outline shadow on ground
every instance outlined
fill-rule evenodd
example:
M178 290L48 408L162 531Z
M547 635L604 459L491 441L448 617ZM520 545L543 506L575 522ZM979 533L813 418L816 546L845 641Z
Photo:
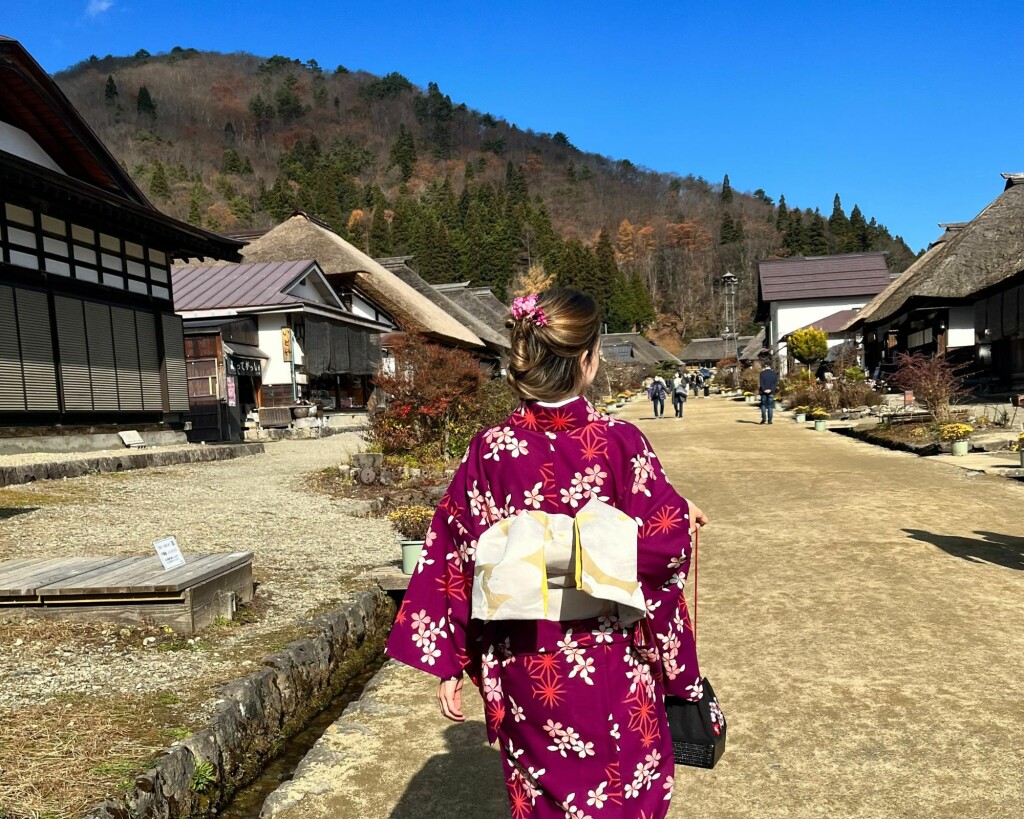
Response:
M39 507L0 507L0 520L12 518L18 515L30 513L36 511Z
M903 529L911 538L934 545L951 555L974 563L989 563L1017 570L1024 570L1024 537L1015 536L985 531L974 531L978 538L971 538L960 536L941 535L922 530L912 529Z
M455 815L456 806L473 806L473 819L508 819L509 810L499 751L487 745L486 731L482 722L471 721L447 727L445 735L448 751L430 758L410 782L403 796L390 815L390 819L442 819Z

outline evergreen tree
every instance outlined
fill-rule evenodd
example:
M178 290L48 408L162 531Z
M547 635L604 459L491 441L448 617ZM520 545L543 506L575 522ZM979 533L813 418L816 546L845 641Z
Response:
M388 169L397 165L400 169L403 182L408 182L412 175L417 159L417 153L412 135L402 123L397 139L391 148L389 160Z
M239 174L243 172L244 165L237 152L233 149L229 149L223 152L221 169L224 174Z
M720 201L724 204L730 204L733 200L733 193L728 174L725 174L723 179L720 197Z
M187 221L191 224L198 226L202 226L202 219L199 201L194 191L190 196L189 212Z
M224 142L229 145L234 145L236 142L236 134L234 125L230 120L225 123L223 134L224 136Z
M850 229L850 223L842 207L839 194L837 193L834 198L833 210L828 220L828 227L836 247L842 246Z
M809 222L806 233L806 249L808 254L814 256L828 255L829 250L828 240L826 234L826 225L824 217L816 210Z
M249 110L256 121L256 126L257 134L261 135L266 126L272 121L276 113L274 106L271 102L265 100L261 94L257 93L254 97L250 98L248 105Z
M633 323L639 330L646 326L653 325L657 318L657 314L648 289L643 279L639 274L634 272L629 278L629 287L632 292L633 314Z
M147 86L143 85L139 88L136 100L138 114L152 119L156 117L157 113L156 105L151 96Z
M298 79L293 75L289 75L284 80L275 94L275 99L278 117L286 124L294 121L304 116L307 112L296 90Z
M805 254L806 239L802 215L800 209L794 209L789 215L787 228L783 240L783 246L790 251L792 255L796 256Z
M859 206L855 204L849 219L849 230L840 243L841 250L847 253L857 253L866 251L870 249L870 239L868 235L868 226Z
M150 187L151 195L156 198L165 201L170 198L171 192L163 164L158 160L155 161Z
M112 107L116 105L118 100L119 94L115 81L112 75L108 75L106 82L104 95L106 104Z
M776 220L776 229L784 234L789 229L789 218L788 209L784 195L780 195Z
M744 239L744 234L742 222L738 219L734 218L730 211L726 210L723 214L720 229L720 244L723 246L742 242Z

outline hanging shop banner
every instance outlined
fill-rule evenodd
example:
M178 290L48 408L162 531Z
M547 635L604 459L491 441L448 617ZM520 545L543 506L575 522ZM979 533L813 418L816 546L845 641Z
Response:
M237 381L236 377L231 376L226 377L226 387L228 406L234 408L237 404L237 389L236 387Z

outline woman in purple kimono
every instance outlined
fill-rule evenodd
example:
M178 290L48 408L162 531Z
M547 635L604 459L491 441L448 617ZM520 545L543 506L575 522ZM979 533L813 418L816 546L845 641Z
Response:
M524 402L506 421L475 436L438 509L387 646L389 656L441 678L437 697L444 716L460 722L463 675L467 674L483 695L489 740L500 744L513 819L654 819L666 816L673 788L673 754L663 703L665 693L697 701L703 695L692 630L683 591L691 554L691 532L708 521L701 511L674 491L649 443L635 426L600 413L582 395L595 376L599 362L600 318L593 299L572 291L555 289L515 301L510 322L512 341L509 381Z

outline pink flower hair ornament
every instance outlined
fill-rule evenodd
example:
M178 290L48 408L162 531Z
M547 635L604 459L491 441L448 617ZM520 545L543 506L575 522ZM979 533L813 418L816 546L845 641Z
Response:
M514 319L528 321L539 327L544 327L548 323L546 315L543 309L537 306L538 294L534 293L527 296L518 297L514 299L511 309L511 314Z

